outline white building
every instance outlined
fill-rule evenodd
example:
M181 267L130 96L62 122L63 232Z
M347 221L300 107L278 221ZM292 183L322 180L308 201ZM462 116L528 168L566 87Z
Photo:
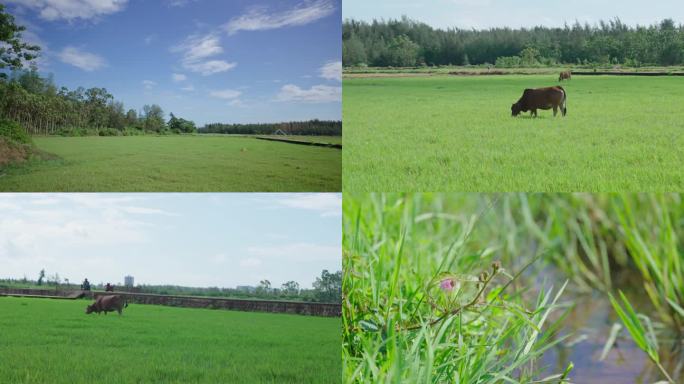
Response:
M133 287L134 285L134 277L132 276L128 275L124 277L124 285L127 287Z

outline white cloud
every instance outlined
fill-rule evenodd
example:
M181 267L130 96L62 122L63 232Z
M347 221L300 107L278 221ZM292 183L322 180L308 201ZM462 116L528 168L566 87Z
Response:
M288 207L315 211L320 213L324 217L341 216L342 206L342 200L341 195L332 193L314 193L308 194L292 194L276 200L278 204Z
M168 0L168 5L172 7L183 7L189 4L190 3L197 1L198 0Z
M323 85L315 85L308 89L304 89L292 84L289 84L282 87L276 98L277 101L288 102L298 102L315 103L336 102L341 101L342 92L342 88Z
M228 105L234 107L243 107L245 106L241 99L235 99L228 102Z
M177 52L182 54L181 64L185 68L191 71L199 73L205 76L226 71L234 68L237 64L223 60L213 59L209 60L209 58L223 53L223 49L221 45L221 40L218 34L214 33L210 33L206 35L192 35L188 37L181 43L171 48L171 52Z
M175 73L173 73L172 76L173 81L176 82L181 82L186 80L187 78L187 76L183 74Z
M204 62L190 62L184 63L185 68L191 71L199 73L206 76L222 72L227 71L237 66L237 63L231 62L227 62L223 60L212 60Z
M153 87L157 85L157 83L151 80L143 80L142 83L143 84L145 89L149 90L153 88Z
M149 45L156 40L157 36L154 34L153 34L146 36L144 39L144 43L147 45Z
M115 13L124 9L129 0L8 0L9 3L15 3L29 8L38 12L39 17L47 21L63 20L72 21L78 19L87 20L94 19L100 16Z
M270 10L265 7L257 7L253 8L245 14L230 20L224 27L227 32L232 35L242 30L247 31L267 30L293 26L299 26L307 24L328 16L334 12L335 6L331 0L315 0L301 2L291 9L279 12Z
M175 216L180 216L176 213L170 212L164 210L153 208L133 206L121 207L121 211L132 214L152 215Z
M209 92L210 96L218 98L227 99L229 100L238 98L242 93L243 92L235 90L229 89L224 89L226 90L221 90L213 91Z
M181 90L189 92L191 92L195 90L194 86L191 84L181 88Z
M303 243L296 243L268 246L261 245L248 247L247 251L254 257L259 259L286 260L291 263L301 262L328 261L337 261L341 259L341 248L337 246L322 245L302 242Z
M242 259L239 264L241 267L248 268L254 268L258 267L262 265L262 261L259 259L249 257L251 258Z
M72 46L67 46L59 53L59 57L62 62L72 65L86 71L91 71L99 69L105 66L106 64L105 60L101 57L95 54L87 52Z
M334 62L329 62L324 65L319 69L320 77L329 80L334 80L341 81L342 73L342 61L332 61Z

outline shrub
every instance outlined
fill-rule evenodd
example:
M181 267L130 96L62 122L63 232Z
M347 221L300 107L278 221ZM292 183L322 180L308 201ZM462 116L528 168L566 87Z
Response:
M33 142L30 136L23 128L20 124L14 121L5 119L0 119L0 136L8 138L13 141L25 144L29 144Z
M120 134L119 130L112 128L103 128L98 130L98 135L101 136L119 136Z
M521 58L518 56L503 56L497 58L495 64L496 68L510 68L519 67L521 63Z

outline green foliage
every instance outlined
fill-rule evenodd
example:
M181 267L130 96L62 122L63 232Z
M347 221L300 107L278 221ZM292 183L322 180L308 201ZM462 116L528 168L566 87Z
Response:
M684 77L611 77L605 76L577 77L563 86L568 93L567 117L553 117L552 111L539 111L539 118L511 117L511 105L519 99L524 89L546 86L557 83L558 72L547 75L503 76L444 76L389 78L352 78L344 80L343 111L345 128L343 157L345 191L417 191L534 191L538 192L579 191L684 191L681 162L684 155L684 112L681 106L681 90L684 86Z
M343 41L343 56L343 66L357 66L364 65L368 61L366 54L365 49L361 40L357 36L352 35L351 37Z
M641 319L622 292L620 292L620 302L610 295L610 300L613 307L635 342L640 349L647 353L650 359L654 362L668 382L674 384L675 382L669 375L661 364L658 352L658 343L649 319L643 316L643 321L650 325L644 326Z
M520 54L524 65L551 65L555 63L628 63L646 63L660 65L684 64L684 25L675 25L671 18L647 27L630 27L622 23L618 18L592 25L575 22L572 26L566 25L561 28L536 27L531 29L512 29L504 27L481 30L461 29L457 27L446 29L435 29L426 24L404 18L397 20L376 20L371 23L349 19L343 23L343 65L352 66L364 63L372 67L396 66L400 63L412 66L423 62L429 65L460 65L492 63L500 57L509 57Z
M505 382L528 383L541 378L539 372L533 368L538 357L564 338L555 336L559 323L549 321L550 315L559 310L559 299L566 286L560 282L559 289L546 288L539 291L536 299L526 299L510 287L525 267L517 271L506 271L505 267L492 262L492 250L485 248L477 249L477 241L470 242L470 234L476 221L469 212L460 211L469 219L454 218L444 207L465 196L378 194L345 195L343 221L343 266L345 273L343 284L343 382L498 383ZM539 381L557 383L568 375L567 371ZM454 281L452 291L442 287L445 278Z
M149 383L335 383L340 381L340 320L336 318L322 318L296 315L169 307L150 305L130 304L121 315L84 315L84 309L91 301L1 297L0 306L3 347L0 351L0 382L9 383Z
M23 42L21 32L25 30L25 27L16 25L13 16L5 12L5 6L0 3L0 70L5 68L14 69L21 68L24 62L30 61L36 58L40 47Z
M168 123L168 128L174 133L195 133L197 130L194 122L180 118L175 117L172 112L170 115L170 119Z
M620 221L626 240L626 247L632 260L638 269L644 281L644 289L653 305L660 321L675 329L684 330L684 259L680 250L681 224L677 222L682 218L681 206L676 205L662 196L654 196L644 200L637 200L625 198L617 203ZM644 203L657 208L659 214L646 217L638 213L643 209Z
M37 163L10 170L0 180L0 191L127 191L333 191L341 191L341 150L331 148L298 145L240 137L172 136L162 137L149 135L133 137L35 137L34 141L38 148L61 157L64 161Z
M9 120L0 118L0 137L4 137L9 139L12 141L25 144L31 144L32 142L31 138L26 132L20 124L14 121Z
M286 122L278 123L231 124L215 123L207 124L199 129L199 133L241 134L246 135L256 134L261 135L269 135L274 134L279 130L289 135L307 135L342 136L342 121L331 121L314 119L309 121Z
M323 302L337 303L341 302L342 284L342 271L338 271L334 273L331 273L327 270L323 270L320 277L317 277L313 285L317 300Z
M384 54L384 63L386 66L407 67L415 66L418 58L418 54L420 47L415 43L406 35L400 35L391 40Z
M98 132L98 136L117 136L121 135L121 131L118 130L113 128L102 128L97 131Z
M512 68L519 67L521 64L521 58L518 56L510 56L506 57L499 57L496 59L495 66L498 68Z

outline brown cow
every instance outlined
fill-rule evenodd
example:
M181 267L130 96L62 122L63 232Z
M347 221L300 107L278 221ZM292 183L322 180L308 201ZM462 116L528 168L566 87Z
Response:
M560 73L558 81L560 82L563 80L568 79L566 80L571 80L571 71L562 71Z
M87 306L85 313L88 314L95 312L99 314L102 312L106 313L112 311L117 311L121 316L123 307L128 307L128 302L118 295L99 296L94 303Z
M556 116L558 108L560 108L562 115L565 116L567 111L566 106L566 92L561 86L554 86L552 87L534 89L525 89L523 94L519 100L511 106L512 116L516 116L520 114L521 111L524 112L530 111L533 116L537 117L537 109L547 110L553 108L554 117Z

